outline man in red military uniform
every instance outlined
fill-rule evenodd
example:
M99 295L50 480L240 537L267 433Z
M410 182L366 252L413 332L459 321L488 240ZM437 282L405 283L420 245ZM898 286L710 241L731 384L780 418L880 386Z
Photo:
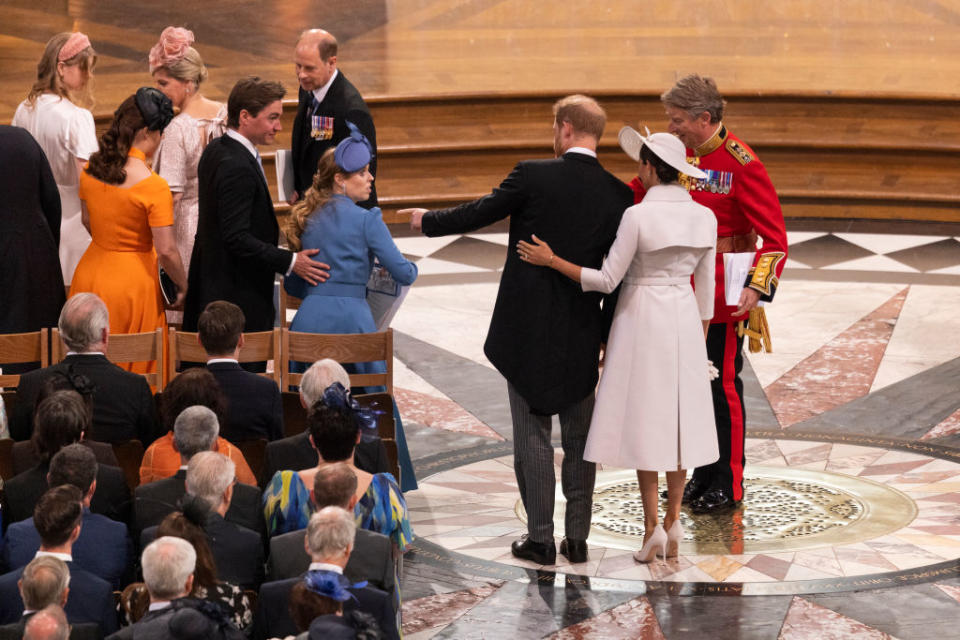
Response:
M738 507L743 496L745 416L741 378L743 335L737 328L759 301L772 301L787 254L787 241L783 216L777 195L766 171L754 152L726 129L721 120L725 103L712 79L693 74L683 78L661 96L669 121L669 131L680 138L687 147L688 161L708 174L706 179L687 179L682 181L696 202L708 207L715 213L718 223L716 286L714 313L707 335L707 353L721 375L711 383L720 455L717 463L696 468L684 491L684 501L694 513L717 513ZM726 305L724 254L757 251L736 306ZM635 199L638 203L644 193L638 180L634 180ZM763 244L757 247L758 236Z

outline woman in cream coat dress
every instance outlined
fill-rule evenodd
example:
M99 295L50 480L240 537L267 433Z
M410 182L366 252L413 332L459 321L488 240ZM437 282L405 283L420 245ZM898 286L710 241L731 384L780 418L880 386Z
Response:
M668 557L676 554L683 532L678 519L686 469L716 461L718 453L704 335L713 311L716 220L711 210L694 202L684 187L677 182L680 173L703 178L703 172L686 163L683 143L667 132L644 136L626 126L620 133L621 146L633 158L640 161L639 174L648 191L643 201L625 210L616 239L600 270L582 268L555 256L549 246L533 236L534 243L519 242L520 258L532 264L549 266L582 283L583 290L609 293L623 281L607 346L603 375L600 381L584 457L610 466L637 469L646 526L644 547L634 555L642 563L653 559L658 550ZM657 471L667 471L668 503L664 523L670 535L658 523Z

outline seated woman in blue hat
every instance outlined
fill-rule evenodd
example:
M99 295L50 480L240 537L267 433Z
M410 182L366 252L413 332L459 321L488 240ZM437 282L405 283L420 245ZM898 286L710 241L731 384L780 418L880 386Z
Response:
M372 154L370 142L352 123L347 122L351 135L321 157L312 184L301 201L293 206L285 231L291 250L320 249L314 259L330 265L331 278L324 282L312 286L294 273L283 279L286 292L303 300L291 324L291 331L332 334L371 333L377 330L366 299L366 287L376 258L399 285L412 285L418 274L416 265L404 258L396 246L378 208L367 210L355 204L369 198L374 178L368 169ZM417 488L400 418L395 409L398 454L403 492ZM387 364L380 362L344 364L349 373L385 373Z

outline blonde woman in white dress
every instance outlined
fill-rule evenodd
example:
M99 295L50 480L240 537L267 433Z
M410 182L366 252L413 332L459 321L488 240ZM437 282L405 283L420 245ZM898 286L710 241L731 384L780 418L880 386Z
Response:
M59 255L64 282L69 285L77 264L91 241L91 236L81 221L81 204L78 194L79 176L90 155L98 150L98 145L93 117L88 109L93 103L90 84L97 56L87 36L79 32L64 32L53 36L47 43L43 54L37 66L37 79L26 98L17 108L11 124L29 131L43 149L52 170L60 195L62 212L60 234Z
M625 210L616 239L600 270L583 268L554 255L549 246L533 236L533 243L517 243L521 259L532 264L548 266L581 283L584 291L610 292L623 281L607 346L604 367L584 455L585 459L611 466L637 469L645 520L644 546L633 555L638 562L650 562L658 554L675 557L684 534L679 518L686 469L713 462L719 457L704 336L713 311L716 220L710 209L696 203L678 182L679 174L700 178L706 175L686 161L684 144L669 133L657 133L644 137L628 126L620 132L621 147L639 163L639 175L648 192L642 202ZM658 471L666 471L669 499L662 527L658 522Z
M226 105L206 98L200 92L200 85L207 77L207 70L199 53L192 46L195 37L190 30L173 26L165 28L149 55L149 67L157 86L171 101L179 113L164 131L163 139L154 159L154 170L168 182L174 199L174 230L177 245L185 271L189 274L189 266L197 228L199 206L197 172L200 157L209 140L224 134L227 111ZM182 322L182 312L167 310L167 322L178 323Z

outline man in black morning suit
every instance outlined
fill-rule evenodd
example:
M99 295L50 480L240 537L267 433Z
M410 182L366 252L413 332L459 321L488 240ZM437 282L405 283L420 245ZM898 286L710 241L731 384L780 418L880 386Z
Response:
M62 308L58 324L61 336L70 352L62 362L22 375L17 390L17 400L10 422L11 436L16 440L30 439L32 428L32 417L37 398L45 381L58 372L70 377L80 373L93 383L93 426L86 434L87 438L102 442L121 442L138 438L146 448L156 436L153 395L144 377L124 370L109 361L105 356L109 335L109 319L107 307L94 293L81 293L71 297Z
M294 253L277 247L279 229L257 146L271 143L281 128L282 98L286 90L279 84L252 77L237 81L228 98L228 129L224 135L211 141L203 152L198 166L199 202L198 228L190 265L183 323L184 331L196 331L199 316L208 303L217 300L227 300L242 308L246 317L245 331L261 331L273 329L275 317L273 299L275 274L296 273L312 284L325 280L327 267L310 259L318 250L314 249Z
M350 134L345 122L352 122L370 142L372 154L369 171L376 177L377 169L375 128L370 112L360 93L337 68L338 44L333 35L321 29L312 29L302 33L295 50L295 66L300 87L298 109L292 133L292 156L295 189L298 197L302 197L311 184L320 158L327 149L335 148L338 143ZM358 204L366 209L377 205L376 183L374 184L369 199Z
M509 249L483 352L507 380L513 422L514 462L520 495L528 516L528 535L513 544L513 555L544 565L555 562L553 519L555 483L551 439L551 415L559 413L563 449L562 484L567 501L564 538L559 549L572 562L585 562L596 467L582 458L594 401L600 345L607 328L601 310L601 295L583 292L579 285L549 269L541 269L521 262L515 252L516 243L535 234L562 256L576 256L575 263L598 269L615 237L624 209L632 203L631 189L601 167L595 152L605 124L605 113L594 100L585 96L569 96L554 104L554 148L557 159L522 161L492 194L460 206L437 211L409 210L412 227L432 236L469 232L510 216Z

